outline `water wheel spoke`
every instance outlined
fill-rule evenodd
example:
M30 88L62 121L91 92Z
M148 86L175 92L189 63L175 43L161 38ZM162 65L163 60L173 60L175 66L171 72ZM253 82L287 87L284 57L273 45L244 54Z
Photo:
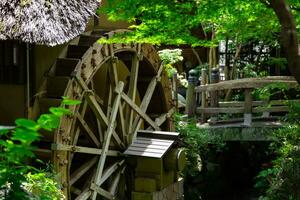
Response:
M125 167L124 165L115 175L113 178L113 180L111 186L109 188L109 192L113 194L115 196L116 193L119 185L120 180L122 175L124 175Z
M155 122L157 126L161 126L165 121L167 121L168 118L172 116L175 111L175 108L170 109L167 113L164 113L160 115L156 118L155 117ZM153 130L153 129L151 126L146 129L148 130Z
M71 186L70 189L71 192L79 196L82 192L81 190L73 186Z
M114 196L109 192L105 190L93 183L91 185L91 189L94 191L93 196L95 192L97 196L97 193L104 197L108 199L114 199ZM96 196L95 198L91 197L93 198L91 199L96 199Z
M133 102L135 102L137 90L138 75L139 71L139 67L140 59L139 61L140 56L141 46L142 45L138 44L138 49L136 53L134 55L132 61L132 63L130 75L130 79L128 93L127 92L128 97L132 99ZM133 113L132 110L129 109L129 107L127 107L126 114L128 128L127 130L129 134L132 130Z
M93 93L98 104L103 106L104 105L104 101L95 93Z
M115 126L114 126L117 115L118 110L120 105L121 99L121 94L123 91L124 85L121 81L116 88L115 93L116 91L117 95L115 99L113 104L111 116L109 122L110 122L107 129L105 136L104 141L102 148L103 152L101 155L99 160L95 178L95 184L98 185L99 185L101 178L103 174L104 166L106 158L110 143L111 138L114 131ZM99 191L94 191L92 197L93 200L95 200L97 196L97 192Z
M122 93L122 98L132 109L133 110L138 113L138 115L142 118L148 123L156 130L162 130L157 125L145 112L141 110L141 108L136 105L125 93Z
M83 191L80 195L75 198L75 200L85 200L89 199L90 195L91 196L92 193L93 192L88 189L87 189Z
M82 132L87 133L88 137L94 142L97 147L100 147L101 144L100 143L96 136L85 121L82 116L78 113L75 114L75 115L80 123L80 125L83 127L84 131Z
M112 91L112 87L116 87L119 81L118 78L117 64L118 58L116 57L115 56L112 50L112 49L111 50L111 62L112 66L111 67L108 71L109 72L110 86L110 87ZM125 125L123 109L122 105L120 104L118 108L119 113L118 118L120 123L121 133L121 137L123 140L123 136L126 134ZM109 116L110 112L109 111L107 115L109 119ZM112 48L112 45L111 45L110 49L111 48Z
M154 77L153 77L148 86L145 94L143 98L142 102L140 106L140 108L143 112L147 112L146 111L152 98L152 96L155 90L157 84L160 79L161 74L163 69L164 64L162 62L161 64L158 71L156 76ZM136 117L133 124L133 132L132 130L133 137L135 137L137 132L140 127L142 123L140 116L136 116Z
M107 108L107 113L106 114L107 118L109 118L111 113L112 105L112 97L113 93L112 90L112 86L110 85L108 89L109 91L108 97Z
M72 185L77 181L88 171L96 164L98 157L95 157L91 159L90 160L79 167L76 171L71 174L70 185Z
M115 172L119 169L119 167L123 165L125 161L123 160L122 160L118 162L111 165L111 166L104 170L103 175L101 178L101 179L98 185L100 185L100 186Z
M80 132L80 128L78 128L80 127L76 128L75 134L74 134L72 142L73 145L76 145L77 143ZM83 118L86 112L87 107L87 103L85 100L83 104L82 111L81 110L80 114ZM76 120L74 120L74 125L72 126L76 126Z
M102 120L108 127L109 123L108 119L99 105L96 100L92 93L88 92L86 92L86 94L85 96L88 103L91 108L95 114L97 118ZM124 148L125 145L124 144L116 132L114 131L112 134L117 143L120 147ZM81 77L76 76L76 79L80 86L86 91L89 91L87 86Z
M103 133L101 123L99 119L97 118L96 120L98 133L99 135L100 142L103 143Z
M65 151L69 151L75 153L91 154L96 155L101 155L103 153L102 149L86 147L70 145L60 144L52 144L52 150ZM107 156L112 156L116 157L121 155L122 154L118 151L112 150L105 151Z
M118 57L115 56L113 48L113 44L110 44L109 46L109 50L111 58L111 68L108 70L110 79L111 81L111 86L116 87L119 82L118 75L117 65L118 61ZM121 137L123 140L125 133L126 135L125 124L123 110L121 103L118 107L119 111L119 116L118 114L120 124L121 132L122 133Z

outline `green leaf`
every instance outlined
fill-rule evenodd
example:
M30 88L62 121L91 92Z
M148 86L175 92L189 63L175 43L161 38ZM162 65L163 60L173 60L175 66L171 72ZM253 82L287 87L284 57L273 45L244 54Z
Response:
M5 135L10 131L7 129L0 129L0 137L1 135Z
M62 98L63 98L62 104L65 105L77 105L81 104L81 101L77 100L73 100L68 98L68 97L63 96Z
M21 126L19 127L24 127L28 129L34 130L38 130L39 126L38 125L35 121L27 119L21 118L22 119L18 119L15 121L16 125Z
M51 113L59 117L62 117L64 115L71 115L72 113L70 110L62 107L52 107L49 109Z
M51 131L56 128L58 128L58 127L60 123L60 117L57 116L52 114L42 114L37 121L41 128L45 129L46 130Z
M31 143L39 138L39 136L40 136L38 132L34 130L20 127L18 127L18 129L17 127L13 133L12 140L21 141L19 142L26 143Z

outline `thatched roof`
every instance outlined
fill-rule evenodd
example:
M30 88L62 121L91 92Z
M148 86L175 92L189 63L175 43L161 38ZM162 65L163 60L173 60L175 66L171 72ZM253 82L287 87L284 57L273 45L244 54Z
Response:
M4 40L7 39L19 39L25 42L43 44L52 46L64 43L74 38L84 31L88 20L94 13L99 4L99 0L0 0L0 39Z

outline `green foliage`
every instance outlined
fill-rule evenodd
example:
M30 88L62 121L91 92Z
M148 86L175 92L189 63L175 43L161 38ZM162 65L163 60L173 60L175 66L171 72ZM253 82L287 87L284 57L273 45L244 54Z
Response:
M279 24L277 18L272 10L259 0L190 0L186 1L174 0L154 0L150 1L144 0L108 0L107 5L103 6L99 9L99 13L104 13L108 15L109 19L113 21L122 20L128 21L131 25L137 20L142 23L130 27L133 31L122 36L118 36L114 42L118 41L135 42L158 44L172 44L176 45L183 44L191 44L195 46L216 46L220 40L228 38L241 42L251 40L256 40L270 42L276 41L279 31ZM193 30L199 29L203 29L208 36L213 29L216 34L216 38L212 41L208 38L194 34ZM298 7L299 1L288 1L292 7ZM299 13L295 11L294 15L297 21L300 21Z
M161 60L168 64L172 64L171 65L183 60L182 54L182 50L180 49L166 49L158 51L159 57L160 55Z
M0 149L2 150L0 153L0 198L16 200L23 199L63 199L57 184L52 178L50 178L44 173L39 172L39 170L27 164L28 159L33 159L35 156L33 152L34 149L33 142L38 141L40 137L39 131L43 129L51 131L59 126L60 118L64 115L68 115L72 114L69 110L65 108L65 105L75 105L80 102L64 99L62 106L55 108L50 108L50 114L42 114L37 121L26 119L17 119L15 122L16 128L9 130L1 130L0 137ZM33 185L33 183L38 184L30 187L33 190L27 190L26 186ZM35 193L37 189L40 191L41 196ZM44 191L45 188L49 191Z
M182 50L180 49L165 49L158 52L158 53L161 59L165 64L164 68L167 73L168 77L171 78L175 72L176 73L177 73L177 69L172 65L178 62L183 60L182 54Z
M282 57L276 58L274 57L270 57L266 63L267 64L272 66L276 65L280 67L281 69L285 70L288 63L286 59L287 58L280 58Z
M185 119L178 113L175 117L176 127L176 131L180 133L186 146L187 152L187 165L185 173L186 176L190 176L192 177L198 175L201 170L202 165L204 165L205 161L200 159L204 159L210 150L210 148L215 148L219 150L223 148L225 144L220 137L215 134L211 134L208 130L198 128L196 123L196 119Z
M256 71L255 72L255 68L256 66L252 64L247 64L241 71L243 74L243 78L248 78L257 77L258 75Z
M295 102L290 105L290 112L287 117L289 123L282 128L275 132L275 136L276 136L278 140L270 145L271 151L277 152L277 158L273 162L273 166L260 172L256 179L257 179L256 187L261 189L263 194L260 198L262 200L296 200L300 199L300 132L300 128L299 123L297 123L300 119L300 104Z
M39 172L34 174L30 173L26 174L26 183L24 183L24 188L29 194L30 192L30 199L37 200L43 199L44 200L59 200L64 199L64 198L60 190L58 190L59 186L55 180L55 176L54 178L51 174L44 172Z
M279 94L283 95L285 99L287 99L287 95L286 92L287 92L289 88L287 84L283 83L273 83L261 88L259 88L257 89L252 92L253 96L257 99L262 100L269 100L271 97L272 96Z

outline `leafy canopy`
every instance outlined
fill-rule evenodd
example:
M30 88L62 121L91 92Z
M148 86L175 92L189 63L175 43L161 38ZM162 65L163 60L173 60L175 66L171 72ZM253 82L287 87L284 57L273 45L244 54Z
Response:
M98 9L99 11L108 15L108 18L113 21L121 20L125 20L133 24L129 27L134 31L115 38L111 42L123 41L126 35L126 42L137 42L159 44L188 44L205 46L209 46L213 44L210 40L209 35L213 29L216 34L214 42L222 39L229 38L242 41L255 40L274 41L278 34L280 26L274 12L259 0L165 0L108 0L108 4ZM298 0L290 1L295 16L299 16L297 8L300 8ZM204 34L199 33L199 28L204 30ZM295 19L300 23L300 16ZM141 24L135 25L136 20Z

